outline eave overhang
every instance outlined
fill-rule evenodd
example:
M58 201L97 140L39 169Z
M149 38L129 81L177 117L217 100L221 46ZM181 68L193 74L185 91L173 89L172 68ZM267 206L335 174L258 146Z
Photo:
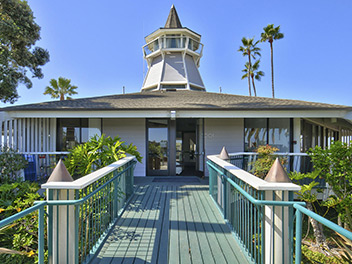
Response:
M169 108L171 109L150 109L130 110L126 109L120 110L74 110L70 109L64 110L47 110L43 111L37 110L12 111L6 112L9 117L14 118L170 118L171 114L171 111L176 111L176 118L341 118L351 122L352 120L352 111L340 110L202 110Z

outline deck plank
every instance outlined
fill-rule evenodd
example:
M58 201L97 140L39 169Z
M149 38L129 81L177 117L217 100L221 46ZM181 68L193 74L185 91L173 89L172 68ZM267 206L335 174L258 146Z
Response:
M172 182L160 183L154 183L150 182L138 185L130 204L117 223L93 263L124 263L138 264L151 263L187 264L216 263L248 263L224 220L208 194L208 185L203 184L177 183Z
M178 220L177 199L178 199L177 192L177 187L173 185L172 190L170 205L170 235L169 252L169 256L168 263L173 264L178 264L180 260L179 255L179 236L178 231L179 227L178 224Z
M230 229L225 222L222 217L219 211L210 197L208 193L202 192L198 192L198 194L203 196L204 205L207 209L208 216L215 222L219 223L214 225L216 231L218 235L217 236L219 243L221 244L224 255L229 263L246 263L247 261L240 248L235 240L232 234Z
M189 195L185 196L183 200L184 202L184 206L186 222L187 230L189 241L189 253L193 264L199 264L203 263L203 260L200 248L200 242L198 239L197 233L191 208L189 199L193 199L192 192L189 188L183 187Z
M202 217L200 212L199 205L199 204L195 202L197 201L195 195L191 196L193 197L188 197L189 199L190 206L192 210L193 218L196 232L197 232L198 239L201 253L203 261L207 263L211 264L215 263L215 260L213 254L208 238L206 234L206 231L202 222ZM197 191L200 191L200 189L197 185Z
M125 217L121 217L112 232L107 239L105 243L101 249L98 255L92 262L93 263L109 264L113 260L115 253L117 249L116 244L114 243L117 238L118 237L123 233L122 229L118 228L118 226L124 225L128 218L127 217L129 214L133 211L131 210L139 200L143 198L142 194L141 196L137 194L140 193L144 190L146 190L147 186L139 186L136 188L136 192L135 194L132 198L124 214L122 215L127 216Z

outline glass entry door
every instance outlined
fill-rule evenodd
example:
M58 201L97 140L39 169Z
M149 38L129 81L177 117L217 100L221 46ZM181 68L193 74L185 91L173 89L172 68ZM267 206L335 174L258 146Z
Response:
M169 167L169 138L168 119L150 119L152 120L147 120L148 136L147 149L148 147L148 175L152 176L153 175L168 175Z

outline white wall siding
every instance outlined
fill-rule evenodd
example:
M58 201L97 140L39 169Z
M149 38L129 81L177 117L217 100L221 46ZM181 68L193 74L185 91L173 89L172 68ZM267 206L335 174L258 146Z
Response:
M205 133L205 151L206 155L214 155L219 154L224 145L229 153L234 152L240 152L244 151L244 119L205 119L205 123L204 127ZM206 176L208 176L208 171L206 167Z
M138 162L136 166L135 173L136 176L146 176L146 126L145 119L118 119L113 118L109 119L103 119L103 133L108 136L115 137L117 134L127 144L133 143L137 148L137 149L143 157L142 164Z

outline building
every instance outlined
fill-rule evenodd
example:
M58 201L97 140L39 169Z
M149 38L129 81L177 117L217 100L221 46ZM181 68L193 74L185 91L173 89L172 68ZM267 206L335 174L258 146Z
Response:
M198 69L203 50L200 34L182 26L174 5L170 11L165 26L153 32L145 38L146 43L143 47L144 55L149 68L140 92L62 101L54 101L1 108L3 115L1 144L6 144L22 152L47 152L64 151L79 143L85 142L93 135L103 133L110 136L118 135L127 143L135 144L143 157L143 163L136 166L135 176L162 175L200 175L207 174L205 164L206 156L219 153L224 145L229 152L251 151L260 145L269 144L279 148L280 152L305 152L308 148L318 145L325 147L333 140L341 140L345 142L352 140L352 107L292 100L253 97L207 92Z

